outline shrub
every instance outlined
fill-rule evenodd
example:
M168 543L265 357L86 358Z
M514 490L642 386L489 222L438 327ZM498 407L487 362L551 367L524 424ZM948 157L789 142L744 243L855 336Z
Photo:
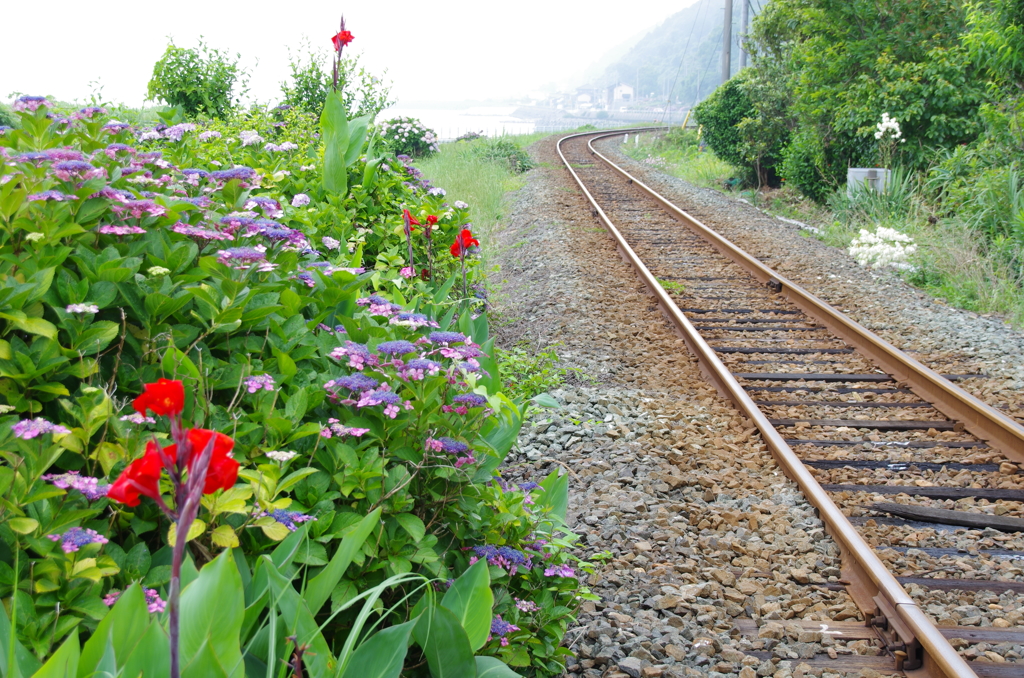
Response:
M533 168L535 164L527 152L519 147L513 140L505 138L489 138L480 142L474 149L474 153L479 157L485 160L499 162L507 164L509 170L516 174L523 173Z
M738 126L745 118L753 117L756 113L743 87L743 72L729 80L717 89L706 99L693 109L694 117L702 127L702 136L718 157L736 166L746 166L742 147L743 139Z
M162 377L184 382L183 417L194 426L230 436L240 479L205 496L191 531L181 577L185 587L214 563L232 562L252 589L238 641L248 665L279 665L293 659L290 635L311 646L309 674L322 677L359 620L352 600L373 594L392 625L414 618L428 603L412 608L424 591L409 580L389 588L400 574L444 581L466 573L474 557L488 561L494 613L518 628L477 647L545 676L560 673L565 650L557 649L583 591L567 549L574 539L563 526L567 479L554 474L526 488L503 485L497 469L518 434L523 412L502 393L485 314L460 294L461 264L447 249L469 220L468 208L447 206L400 163L357 159L344 165L346 192L325 190L319 146L302 125L273 126L271 114L259 110L202 127L188 122L139 130L85 108L65 122L50 119L44 98L22 98L19 127L0 136L8 161L0 166L1 233L0 368L4 370L0 423L0 482L7 490L1 538L11 555L0 563L4 596L12 596L14 635L40 659L90 636L81 656L102 656L114 590L122 591L135 609L144 598L138 582L167 600L173 526L151 497L112 505L107 485L124 472L142 474L140 454L150 439L168 443L168 422L128 410L129 395ZM159 645L161 620L142 614L137 629ZM405 235L402 210L430 228ZM478 259L466 256L471 282L478 274ZM366 525L367 536L347 542Z
M181 106L189 117L204 115L220 118L226 117L239 97L247 90L247 73L238 65L240 54L232 58L227 52L211 48L200 39L198 47L187 49L178 47L171 42L162 57L154 66L153 74L148 86L148 98L155 100L161 100L172 106ZM236 84L240 89L235 92Z
M400 117L387 120L379 124L378 133L382 143L388 150L397 155L406 155L414 158L425 157L437 152L438 146L436 134L416 118L408 117Z

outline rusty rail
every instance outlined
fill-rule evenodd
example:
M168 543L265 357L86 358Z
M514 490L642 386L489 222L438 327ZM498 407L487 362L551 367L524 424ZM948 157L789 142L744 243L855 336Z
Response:
M630 132L651 131L651 127L600 134L588 133L569 135L559 140L557 148L560 157L615 241L620 252L657 299L659 306L683 337L686 344L697 357L702 371L722 394L729 398L756 426L776 460L818 512L842 551L843 582L870 624L877 627L896 658L898 668L905 670L919 669L932 678L977 678L973 670L926 617L803 464L633 250L591 194L562 151L562 145L566 140L593 135L588 145L590 152L629 181L634 186L659 202L675 217L707 239L726 256L738 262L763 282L779 282L792 301L845 339L850 330L860 328L854 346L874 340L885 347L884 353L901 369L893 376L924 374L929 379L945 381L942 377L915 361L814 296L785 279L674 205L593 149L593 141ZM992 408L965 393L981 413ZM950 394L961 390L947 382ZM1024 430L1019 430L1017 439L1024 442ZM1018 446L1016 458L1024 458ZM1004 423L1002 427L1011 432L1012 428ZM1010 419L1008 424L1021 429Z

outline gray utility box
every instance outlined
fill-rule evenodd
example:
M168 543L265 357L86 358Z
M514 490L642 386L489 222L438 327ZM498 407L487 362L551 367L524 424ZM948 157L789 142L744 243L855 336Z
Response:
M861 187L879 192L884 192L887 186L890 177L891 171L883 168L848 168L847 175L847 196L851 198L855 190L859 190Z

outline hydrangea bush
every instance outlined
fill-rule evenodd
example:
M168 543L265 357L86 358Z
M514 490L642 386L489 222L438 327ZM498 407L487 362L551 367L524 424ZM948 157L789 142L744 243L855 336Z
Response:
M425 157L439 151L438 140L434 131L426 127L419 119L411 117L397 117L379 123L378 132L383 144L395 154L416 157Z
M174 121L151 127L128 126L95 107L59 117L40 96L16 101L19 128L0 132L0 454L0 497L0 594L15 627L22 676L85 639L82 652L99 662L110 629L124 623L165 642L178 498L153 461L168 453L176 431L144 386L164 379L182 382L181 416L197 430L230 439L231 447L215 448L195 518L184 531L181 614L183 629L197 610L199 581L240 592L246 610L235 637L244 672L265 676L268 663L302 663L303 645L310 645L309 675L328 675L354 650L350 636L366 620L355 601L374 599L396 629L424 612L410 577L428 577L441 592L479 561L486 561L490 633L472 650L496 656L527 674L558 675L567 652L558 646L582 594L578 564L566 553L575 538L564 526L567 480L555 474L522 487L505 485L497 468L516 439L524 412L502 394L486 316L469 294L478 271L468 205L448 202L404 163L374 153L372 137L345 168L347 192L325 190L323 150L309 125L287 111L260 111L215 123ZM426 638L418 647L429 656L421 674L434 668ZM195 450L207 443L183 437ZM127 621L139 609L146 620Z

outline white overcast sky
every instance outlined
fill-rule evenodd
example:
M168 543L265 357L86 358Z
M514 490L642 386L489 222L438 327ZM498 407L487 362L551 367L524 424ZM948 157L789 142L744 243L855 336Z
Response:
M348 49L363 54L364 63L377 75L386 70L400 105L524 95L545 84L564 79L580 71L631 36L652 27L697 0L633 0L630 4L557 0L516 0L507 4L473 0L363 0L345 3L311 0L228 2L221 0L179 0L170 3L111 0L57 0L40 4L25 1L4 3L0 42L0 100L8 100L11 92L46 95L69 101L89 99L91 81L101 82L105 100L142 106L153 65L172 37L178 46L193 47L201 34L210 46L242 53L243 63L250 67L252 96L259 101L274 101L288 72L288 47L296 48L305 35L315 44L329 47L342 11L355 40Z

